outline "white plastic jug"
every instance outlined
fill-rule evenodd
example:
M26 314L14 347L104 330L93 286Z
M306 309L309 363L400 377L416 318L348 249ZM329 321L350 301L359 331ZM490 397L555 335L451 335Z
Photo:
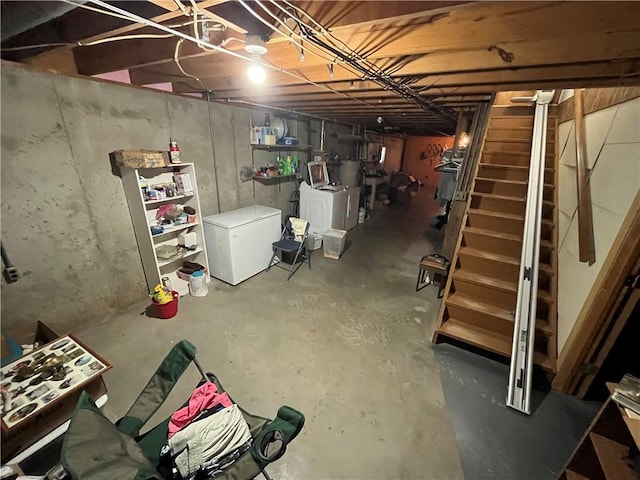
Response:
M189 281L190 293L192 296L199 297L205 297L208 293L208 288L206 282L206 278L204 274L201 270L199 270L192 273Z
M364 208L361 207L359 208L358 223L362 224L363 223L364 223L366 216L366 211Z

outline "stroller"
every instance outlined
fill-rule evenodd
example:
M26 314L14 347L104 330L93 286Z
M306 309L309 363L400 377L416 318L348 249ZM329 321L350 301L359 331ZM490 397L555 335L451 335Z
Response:
M161 468L161 449L166 445L169 428L169 418L141 436L139 431L163 403L182 374L193 361L203 377L200 383L211 382L215 384L219 393L226 392L213 373L205 373L195 357L196 349L189 341L182 340L172 348L126 415L114 425L99 410L85 391L81 394L62 446L61 464L74 480L135 480L187 480L174 471ZM261 473L270 480L264 469L270 463L280 458L285 453L287 444L297 436L304 424L304 415L292 408L284 406L278 410L277 417L271 420L253 415L240 408L241 413L248 426L252 438L250 447L229 465L216 471L200 471L188 478L195 480L214 478L237 480L251 479Z

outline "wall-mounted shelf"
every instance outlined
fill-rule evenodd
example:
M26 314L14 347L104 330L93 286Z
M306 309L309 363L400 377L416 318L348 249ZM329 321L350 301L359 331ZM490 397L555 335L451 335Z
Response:
M279 181L289 181L301 178L300 173L289 175L279 175L275 176L267 177L256 175L253 176L253 179L264 183L275 183Z
M307 145L273 145L255 144L251 144L252 149L270 151L268 152L277 151L306 151L311 149L311 146Z
M275 153L294 152L300 152L305 153L310 157L312 151L312 147L308 145L276 145L250 144L252 156L252 168L255 164L255 151L262 151ZM298 158L298 167L299 171L294 174L288 175L279 175L267 177L256 175L253 176L253 198L255 198L255 182L258 182L264 185L278 185L278 189L280 192L280 184L293 181L303 178L300 172L303 164ZM311 159L308 157L307 161Z

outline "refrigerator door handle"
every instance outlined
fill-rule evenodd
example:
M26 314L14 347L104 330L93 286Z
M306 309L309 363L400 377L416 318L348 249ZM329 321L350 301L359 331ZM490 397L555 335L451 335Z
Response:
M347 213L346 218L348 218L350 217L351 203L351 195L348 195L347 200Z

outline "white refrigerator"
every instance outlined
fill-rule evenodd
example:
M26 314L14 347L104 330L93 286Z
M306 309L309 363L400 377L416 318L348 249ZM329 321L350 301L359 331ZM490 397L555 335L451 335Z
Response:
M266 269L272 254L272 243L280 239L281 231L281 213L279 209L256 205L205 217L203 221L205 242L208 253L209 274L214 277L232 285L235 285Z

